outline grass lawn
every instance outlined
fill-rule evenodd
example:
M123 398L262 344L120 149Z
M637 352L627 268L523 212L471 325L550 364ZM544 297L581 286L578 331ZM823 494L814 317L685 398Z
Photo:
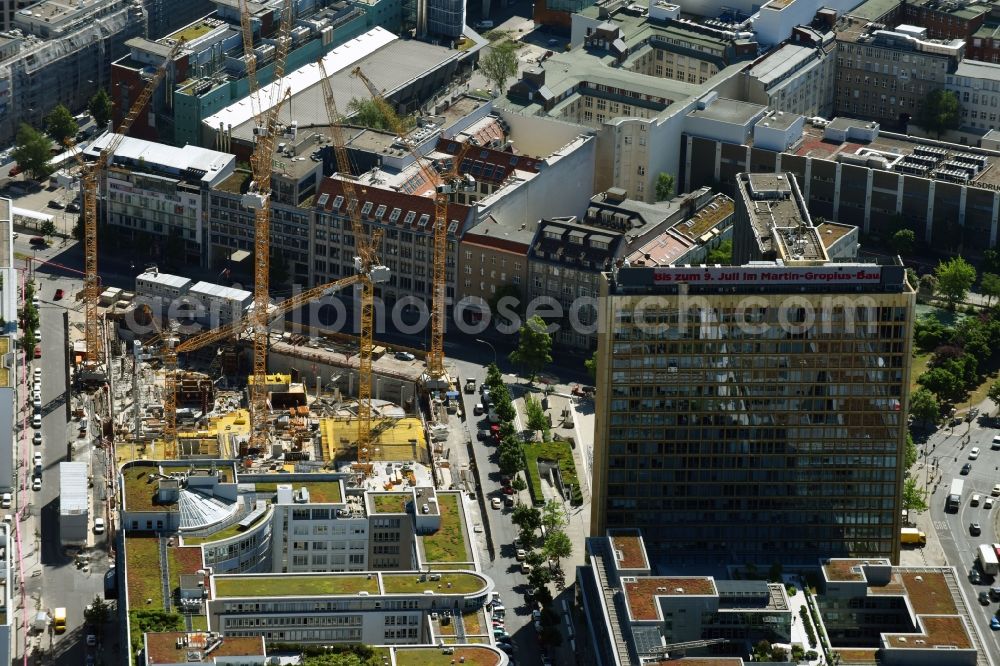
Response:
M235 536L240 533L252 530L267 516L263 514L246 529L241 529L239 523L234 524L209 536L200 536L184 537L184 544L194 546L210 542L218 541Z
M482 615L480 611L473 611L463 614L463 618L466 634L478 634L483 633L483 625L481 621Z
M298 481L282 482L281 485L291 485L294 492L305 486L308 490L311 503L338 503L342 501L339 482L335 481L312 481L296 480ZM259 494L276 494L278 483L266 482L268 483L255 483L255 492Z
M125 538L127 581L129 596L129 608L137 610L148 609L162 609L164 604L161 581L161 565L159 559L159 550L157 538ZM146 599L152 599L152 603L147 604Z
M151 511L165 508L154 504L154 497L159 487L156 479L150 480L149 475L158 471L158 467L154 465L133 465L123 470L125 509L129 511ZM172 510L176 511L176 505L172 505Z
M911 363L910 389L911 393L920 387L917 383L917 378L926 371L932 355L931 353L918 353L913 356Z
M438 494L438 502L441 519L441 528L433 534L422 537L426 562L465 562L471 560L471 555L467 552L466 543L461 524L461 517L458 510L457 501L457 496L453 494Z
M197 547L172 547L167 550L169 566L170 583L172 592L180 587L180 576L186 574L193 574L203 567L201 552L201 548Z
M447 666L452 664L463 663L469 666L495 666L500 663L500 658L497 652L487 649L472 647L457 648L452 655L443 654L439 648L396 648L396 666Z
M216 597L263 597L335 595L356 594L360 591L366 591L370 594L378 594L379 590L377 577L373 576L369 579L366 575L312 576L243 576L232 578L224 577L216 578Z
M572 484L572 504L578 506L582 504L582 494L577 476L571 443L567 439L535 444L523 444L526 460L529 487L536 502L542 502L544 497L541 485L541 479L537 464L539 460L548 461L557 461L563 484Z
M208 626L207 617L202 615L196 615L191 617L192 623L192 627L194 631L208 631Z
M392 494L379 494L373 496L373 506L376 513L405 513L405 506L406 502L412 495L401 493L394 493Z
M386 594L407 593L421 593L426 590L431 590L443 594L468 594L482 589L485 583L479 576L469 573L445 573L441 575L441 579L436 581L419 581L420 574L410 574L383 574L383 583Z

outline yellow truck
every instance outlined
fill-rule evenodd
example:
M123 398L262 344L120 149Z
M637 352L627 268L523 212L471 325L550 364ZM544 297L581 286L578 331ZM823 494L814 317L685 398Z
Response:
M922 547L926 545L926 534L918 529L906 527L901 529L901 544L919 547Z

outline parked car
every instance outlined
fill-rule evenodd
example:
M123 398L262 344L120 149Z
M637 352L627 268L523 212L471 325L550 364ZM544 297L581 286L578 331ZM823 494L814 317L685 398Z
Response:
M40 345L36 345L34 351L33 357L36 359L41 358L42 352L41 346Z
M990 623L990 628L993 630L1000 630L1000 620L996 616L992 616Z
M970 501L970 505L973 506L977 506L979 505L981 500L981 496L978 494L973 494Z
M34 413L32 420L32 427L36 429L41 428L42 422L42 418L40 413Z
M971 472L972 466L970 463L965 463L961 469L960 473L963 475L967 475Z
M93 528L94 534L102 534L105 529L105 522L103 518L95 518Z
M519 563L520 562L524 561L526 557L526 551L523 549L517 549L516 552L516 559Z
M991 599L996 600L1000 600L1000 586L995 586L990 588L989 592Z
M991 495L995 497L1000 496L1000 483L993 485L993 487L991 493Z
M75 202L71 202L66 205L66 211L73 213L79 213L81 210L80 205Z
M394 353L395 358L399 360L408 361L412 361L416 359L415 355L409 352L402 351Z
M60 288L55 291L54 296L54 300L59 301L60 299L61 301L64 296L64 290Z
M41 446L42 444L42 436L41 432L36 431L33 436L33 444L36 446Z
M482 415L485 412L484 407L482 403L478 403L474 406L473 413L476 416Z
M981 604L986 605L990 605L990 599L988 591L980 591L978 595L978 599Z
M969 526L969 532L971 536L981 536L981 527L980 523L976 522L972 522Z
M54 209L61 210L65 208L64 204L57 200L50 200L47 205L50 208Z
M988 497L984 500L983 504L983 508L988 510L992 508L993 506L994 501L992 498Z
M501 509L502 507L502 502L500 498L496 497L494 497L491 501L491 505L493 509Z
M42 487L42 480L40 476L34 476L32 480L32 491L40 491Z
M479 429L477 432L477 438L481 441L488 441L491 437L491 431L484 429Z
M503 503L506 508L512 508L515 506L515 502L512 496L506 496Z
M10 508L12 503L12 494L8 492L4 492L0 498L0 507L5 508Z
M979 458L980 452L980 447L973 447L969 453L969 460L975 460Z
M502 493L506 495L513 495L515 491L512 487L508 486L502 488Z

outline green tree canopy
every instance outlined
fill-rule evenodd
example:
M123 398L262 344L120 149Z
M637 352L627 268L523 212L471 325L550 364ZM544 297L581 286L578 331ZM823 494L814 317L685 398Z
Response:
M558 564L563 559L571 556L573 549L572 540L561 530L554 530L547 533L542 549L544 554L547 558L556 560Z
M944 367L936 367L925 372L917 380L920 385L933 393L941 400L948 402L959 398L962 394L964 387L963 377L955 374L951 369Z
M88 111L93 117L96 125L101 129L105 128L112 116L113 110L111 99L105 90L101 89L90 100L88 106Z
M59 103L45 118L47 132L56 143L63 146L68 138L75 136L79 129L77 122L71 112L63 105Z
M547 415L541 405L540 401L529 394L524 396L525 409L527 416L527 427L532 430L537 431L545 431L549 427Z
M546 331L547 325L537 314L524 323L519 330L519 337L518 348L509 354L509 359L515 364L523 367L529 372L530 380L533 382L543 367L552 361L551 351L552 345L551 335Z
M50 171L48 165L51 158L51 142L42 134L30 126L22 123L18 131L12 156L23 171L30 173L35 180L46 177Z
M489 47L488 53L479 59L479 67L487 81L502 95L506 90L506 83L508 79L516 75L518 70L517 46L510 39Z
M904 481L903 499L902 504L904 509L909 510L921 511L926 510L927 506L921 491L917 486L915 477L909 477Z
M56 232L56 228L54 222L51 220L45 220L41 225L39 229L40 233L44 236L49 237L53 236Z
M416 124L411 116L392 118L389 114L386 107L371 99L352 98L347 105L348 114L352 123L373 129L391 132L395 132L394 121L398 119L404 129L410 129Z
M92 625L97 633L100 633L104 626L109 620L111 616L111 607L99 595L94 597L94 601L85 608L84 613L85 620L88 624Z
M732 263L733 249L733 244L731 239L725 239L716 247L710 250L706 258L705 264L713 264L728 265Z
M992 383L989 388L987 392L987 397L995 403L995 404L1000 405L1000 379Z
M518 504L511 513L511 522L524 530L533 532L539 529L542 524L542 519L541 512L534 508L523 504Z
M585 360L584 363L585 368L592 381L596 380L597 364L598 354L596 349L592 354L591 357Z
M495 363L491 363L487 368L487 373L485 382L492 391L496 386L503 384L502 375L498 367Z
M1000 296L1000 275L993 273L985 273L981 275L979 291L988 298L988 304L992 304L993 299Z
M655 191L656 201L664 201L670 199L674 196L675 179L672 174L666 172L662 172L658 175L655 187Z
M976 272L973 266L966 261L961 256L953 258L946 262L940 262L934 271L938 281L937 291L953 305L958 301L963 300L976 279Z
M918 124L928 132L933 132L939 137L948 130L958 128L961 120L961 112L958 97L954 92L943 89L935 89L924 100L923 105L918 112L916 119Z
M498 466L501 472L506 475L512 475L526 468L526 463L523 451L519 445L515 446L501 447L498 456Z
M916 242L916 235L911 229L900 229L894 233L891 239L891 244L895 252L900 255L908 255L912 252Z
M907 431L906 440L906 445L904 461L904 469L908 470L910 468L915 464L918 458L918 451L911 434Z
M563 529L567 523L567 517L562 505L558 501L550 500L545 503L542 509L542 517L541 515L542 524L546 529L547 532L558 531Z

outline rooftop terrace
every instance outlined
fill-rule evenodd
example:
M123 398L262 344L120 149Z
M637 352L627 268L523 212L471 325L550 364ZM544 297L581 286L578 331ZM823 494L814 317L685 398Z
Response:
M619 534L611 537L613 547L616 552L617 565L619 569L643 569L648 567L641 538L638 534Z
M151 463L149 464L134 464L123 468L122 473L124 489L124 503L123 510L129 512L157 511L174 512L178 511L178 504L157 504L154 498L157 492L160 470L158 465Z
M371 509L373 513L384 514L397 514L406 512L406 504L412 497L411 493L398 492L396 493L380 493L371 495Z
M454 664L461 663L467 666L498 666L501 662L500 654L491 648L474 646L455 647L453 654L444 654L440 648L412 647L394 647L396 666L450 666Z
M823 570L827 580L835 582L840 582L861 581L865 580L865 576L863 572L863 565L867 564L876 565L885 565L889 563L885 560L869 560L849 558L842 559L832 559L823 565Z
M439 492L437 494L441 525L437 531L420 537L423 547L425 563L462 562L470 562L474 559L468 546L468 542L462 522L462 512L458 509L459 495L455 493Z

